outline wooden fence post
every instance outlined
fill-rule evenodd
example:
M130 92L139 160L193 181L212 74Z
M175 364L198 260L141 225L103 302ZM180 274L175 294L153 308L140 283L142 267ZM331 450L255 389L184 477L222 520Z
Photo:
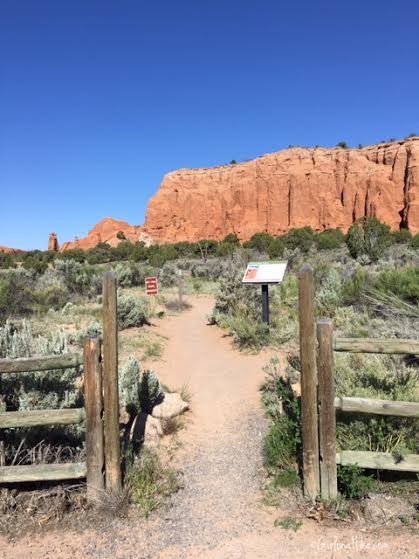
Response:
M116 278L113 273L109 272L103 276L103 376L104 400L105 455L106 488L118 493L121 489L120 439L119 426L119 404L118 381L118 340L117 317L117 297Z
M320 457L320 477L321 495L323 499L333 499L337 497L337 477L336 454L336 413L334 404L335 396L334 362L333 349L333 322L329 319L324 319L317 322L318 356L317 366L318 372L319 429Z
M183 306L183 287L184 281L183 283L183 278L181 270L179 270L178 281L178 291L179 305L181 309Z
M302 267L299 276L299 314L300 336L301 384L302 445L303 449L303 466L304 488L305 495L313 501L320 492L319 453L318 430L316 348L315 325L315 297L313 269L307 264Z
M99 338L86 338L84 346L84 384L85 400L86 422L86 465L87 497L89 501L96 501L99 493L104 490L104 438L102 414L103 410L102 381L101 354L101 346Z

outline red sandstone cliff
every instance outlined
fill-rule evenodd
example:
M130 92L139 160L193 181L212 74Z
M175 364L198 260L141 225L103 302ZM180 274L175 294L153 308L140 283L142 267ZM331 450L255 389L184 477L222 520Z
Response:
M233 231L245 241L257 232L266 231L274 235L285 233L292 228L309 226L318 231L328 228L341 227L344 231L357 219L363 216L374 216L397 230L402 225L415 234L419 232L419 136L403 141L376 145L358 149L293 148L264 156L250 162L205 169L175 171L166 175L158 191L149 203L144 227L130 225L125 222L106 218L95 226L83 240L63 244L62 250L73 248L89 249L104 241L114 246L120 242L116 234L121 230L127 239L133 242L140 240L159 242L194 241L201 239L221 239Z
M12 254L16 254L24 252L24 251L19 249L15 249L3 246L0 246L0 253Z
M154 241L169 242L184 240L193 241L204 238L221 239L232 231L242 240L246 240L254 233L264 231L277 235L296 227L311 226L315 231L338 226L345 230L357 219L363 216L374 216L397 230L402 223L414 233L419 232L419 137L407 140L357 149L315 149L295 148L264 156L250 162L207 169L181 170L166 175L156 195L150 200L144 228Z
M93 229L89 231L88 235L82 239L63 243L61 250L63 251L71 249L78 248L85 250L96 247L99 243L107 243L111 246L117 246L121 240L127 240L133 242L141 240L147 241L147 237L143 232L142 226L131 226L126 222L108 217L96 224ZM122 233L121 238L117 236L120 232Z

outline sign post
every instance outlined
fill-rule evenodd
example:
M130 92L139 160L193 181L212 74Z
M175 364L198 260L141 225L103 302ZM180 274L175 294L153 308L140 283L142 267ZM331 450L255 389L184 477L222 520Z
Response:
M262 292L262 321L265 323L269 324L270 320L269 319L269 288L268 284L262 284L261 288Z
M152 312L154 312L155 302L155 296L158 295L158 281L157 277L148 277L145 279L145 283L146 295L151 297L151 300Z
M242 283L246 285L261 285L262 303L262 321L268 325L270 321L269 314L269 285L274 285L281 284L286 270L287 265L287 261L269 261L267 262L250 262L247 266L247 268L243 278Z

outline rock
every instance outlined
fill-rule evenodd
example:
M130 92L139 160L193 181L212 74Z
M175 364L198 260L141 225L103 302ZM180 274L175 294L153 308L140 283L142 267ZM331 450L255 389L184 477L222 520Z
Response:
M59 246L57 237L56 233L51 233L49 234L48 247L48 251L57 252L59 251Z
M317 231L338 227L346 231L354 220L366 215L376 217L395 230L399 229L401 218L413 234L419 232L419 138L356 149L294 148L267 155L249 162L206 169L183 169L166 175L157 193L149 202L144 229L156 242L194 241L205 238L220 240L233 231L242 241L250 238L254 233L265 231L275 235L282 234L293 228L309 226Z
M242 241L248 240L254 233L265 231L273 235L283 234L293 228L309 226L317 231L339 227L345 232L355 220L364 216L373 216L386 223L394 230L398 230L401 222L414 234L419 233L419 136L404 140L375 145L357 149L329 148L293 148L266 155L249 162L203 169L181 169L165 176L157 193L149 202L144 226L133 226L123 221L106 218L96 225L85 238L64 244L62 250L74 248L89 249L102 242L115 246L125 239L133 242L142 241L146 243L187 241L194 242L201 239L221 240L229 233L235 232Z
M290 385L294 398L297 398L301 396L301 384L299 383L293 383Z
M181 397L178 393L166 393L162 402L154 407L152 412L152 416L156 418L165 419L169 419L176 416L180 415L189 409L189 404L183 401Z
M106 243L113 247L117 246L120 242L129 241L134 243L139 241L146 242L148 237L141 226L131 226L126 222L108 217L96 224L86 237L82 239L64 243L61 249L63 251L77 248L87 250L96 246L100 243Z
M130 442L143 442L147 445L153 445L157 444L163 435L163 431L161 423L159 419L155 418L150 415L140 411L135 418L131 427L130 436Z
M406 518L413 518L415 514L415 508L409 503L405 499L395 496L379 494L372 494L368 498L363 500L361 505L364 518L369 521L375 523L385 523L391 520Z
M0 246L0 253L11 254L16 254L24 252L23 250L11 248L3 246Z

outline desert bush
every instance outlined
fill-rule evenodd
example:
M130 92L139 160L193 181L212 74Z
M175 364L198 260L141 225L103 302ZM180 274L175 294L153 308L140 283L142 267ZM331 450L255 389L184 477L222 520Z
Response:
M158 276L160 282L163 287L170 287L176 285L178 280L178 270L177 265L171 262L166 262L160 270Z
M142 511L146 519L150 513L165 503L168 498L181 487L176 472L170 467L162 462L158 455L153 451L144 447L130 466L127 472L126 480L131 496L132 500Z
M278 237L273 239L271 243L269 245L267 251L271 259L275 259L283 256L285 247L285 243L281 237Z
M419 249L419 233L418 233L412 237L411 242L411 247L415 249Z
M274 239L273 236L265 232L260 232L262 233L257 233L253 235L250 239L243 244L243 247L257 250L258 252L265 253L267 252L270 245Z
M406 365L400 357L387 355L337 354L336 359L336 392L338 396L353 396L374 399L409 401L418 401L419 397L416 392L418 373L414 367ZM419 420L392 416L371 416L359 414L347 414L339 413L337 417L337 444L339 448L347 450L364 450L402 454L407 453L416 453L419 449L419 442L416 436L419 426Z
M282 238L286 248L293 250L294 249L299 248L302 253L308 253L314 242L314 231L309 227L300 228L292 229L285 235Z
M102 285L101 277L98 272L94 267L84 264L78 262L70 259L66 260L57 259L54 263L55 270L62 276L65 285L70 293L82 296L93 297L101 293Z
M1 253L0 251L0 269L4 269L13 268L15 267L15 263L13 258L12 255L5 253Z
M229 331L238 347L246 347L256 349L268 344L269 340L269 328L267 324L251 320L246 312L242 310L233 316L228 316L224 317L219 320L219 325Z
M230 233L224 238L222 242L225 243L233 245L237 247L240 245L240 241L236 233Z
M419 268L410 267L396 270L390 270L382 272L375 278L374 283L375 289L388 293L392 293L404 300L416 304L419 302Z
M34 282L31 274L23 270L9 270L0 274L0 325L9 317L28 316L32 311L35 300L33 290L34 286Z
M392 239L394 243L399 244L405 244L410 243L412 239L412 235L408 229L403 228L398 231L392 233Z
M319 250L331 249L335 249L341 247L345 242L345 236L342 231L338 228L334 229L328 229L317 234L314 238L316 245Z
M384 251L392 242L392 238L389 226L381 222L375 218L365 217L356 221L349 229L346 238L346 242L350 253L352 257L357 258L365 255L369 257L371 261L376 262Z
M325 270L321 278L316 277L317 286L316 293L316 306L319 315L333 317L337 308L341 304L342 288L341 278L339 272L336 268L330 268Z
M118 282L118 286L127 288L131 287L144 286L145 279L147 276L152 274L152 270L149 268L132 261L125 262L118 262L114 268L115 273L117 277Z
M81 388L81 377L80 370L76 368L44 372L24 373L4 375L2 379L0 400L3 411L23 411L31 409L70 408L83 406L83 394ZM19 460L24 464L30 463L34 454L30 450L37 445L36 459L41 462L62 461L78 459L83 452L83 429L80 425L57 427L9 429L2 431L6 450L6 461L10 461L19 452ZM61 354L68 351L68 340L64 333L57 331L49 336L34 336L28 322L23 321L17 325L9 321L0 329L0 358L14 358L31 356Z
M149 323L149 319L151 318L151 311L149 301L143 298L137 297L130 295L118 294L118 306L117 310L118 324L120 330L131 327L139 327Z
M264 462L269 474L274 480L275 485L284 486L295 485L298 481L296 466L300 458L301 448L301 421L300 402L294 396L289 383L281 375L279 359L274 356L265 367L266 378L261 388L263 405L271 423L268 432L264 438L263 449Z
M120 372L119 381L120 396L125 409L132 415L136 414L140 410L146 413L151 413L155 405L162 401L164 393L159 380L153 371L146 370L141 373L139 362L134 358L130 357Z

